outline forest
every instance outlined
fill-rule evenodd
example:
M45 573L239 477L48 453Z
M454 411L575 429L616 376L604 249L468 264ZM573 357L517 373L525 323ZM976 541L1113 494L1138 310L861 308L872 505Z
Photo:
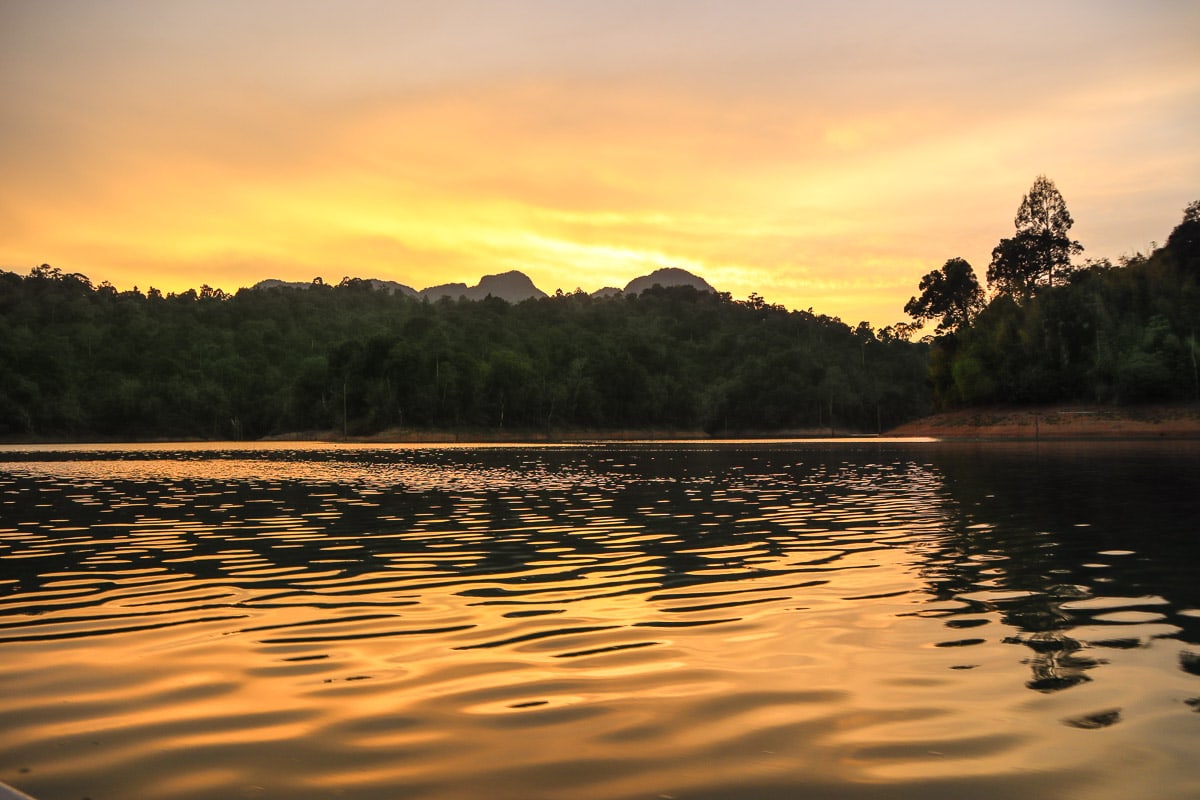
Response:
M1200 201L1191 203L1164 245L1149 254L1124 257L1116 264L1104 259L1073 263L1083 248L1068 236L1073 221L1054 183L1040 175L1018 207L1014 236L999 241L986 274L990 295L986 296L969 264L957 257L924 277L905 310L920 323L937 322L936 335L931 337L929 375L938 408L1006 404L1012 405L1072 402L1118 405L1152 402L1200 402Z
M358 278L225 292L208 286L176 294L123 290L45 264L24 275L0 270L0 437L11 439L250 439L310 431L361 437L387 430L531 433L672 431L732 435L778 432L877 433L938 409L995 404L1200 402L1200 202L1192 203L1162 248L1118 260L1075 261L1084 249L1068 235L1073 221L1054 183L1040 175L1017 209L1014 234L993 249L985 292L970 264L957 257L925 275L904 310L915 321L881 329L769 303L755 293L745 300L688 286L655 286L639 293L597 298L578 291L511 303L495 297L429 300L404 296ZM914 343L914 331L934 322L935 332Z
M638 294L599 299L577 291L513 304L496 298L424 301L382 291L357 278L299 288L242 289L232 295L207 286L177 294L124 291L43 264L25 276L0 271L0 435L12 439L131 439L164 438L250 439L307 430L362 436L387 429L480 431L649 430L707 431L714 434L810 429L877 432L928 412L931 399L926 370L928 344L910 342L893 328L878 331L807 311L790 311L754 295L745 301L684 286L654 287Z

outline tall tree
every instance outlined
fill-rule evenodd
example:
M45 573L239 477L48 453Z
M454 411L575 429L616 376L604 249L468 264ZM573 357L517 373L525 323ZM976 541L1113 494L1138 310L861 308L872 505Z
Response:
M1200 277L1200 199L1189 204L1185 210L1182 222L1172 231L1165 246L1178 265L1185 273Z
M1023 299L1031 297L1040 284L1051 286L1065 282L1071 270L1071 258L1084 250L1080 243L1070 239L1068 233L1073 224L1073 220L1060 193L1052 181L1040 174L1022 201L1014 221L1016 232L1012 238L1002 239L993 251L987 274L988 284L1000 293Z
M905 313L920 322L939 320L937 331L939 335L953 332L969 324L984 306L984 293L970 264L961 257L947 260L940 270L931 271L922 278L919 287L921 296L911 298L904 308Z

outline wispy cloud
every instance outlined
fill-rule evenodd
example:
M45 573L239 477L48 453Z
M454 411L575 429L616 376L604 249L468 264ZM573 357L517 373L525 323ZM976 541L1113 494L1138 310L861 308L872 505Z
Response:
M684 266L739 297L755 290L775 302L883 324L895 319L920 275L952 256L965 256L981 272L1034 175L1047 172L1063 190L1089 254L1114 256L1166 236L1200 183L1194 132L1200 125L1200 11L1190 4L1013 4L721 2L306 3L18 3L0 0L0 95L5 123L0 128L0 264L23 269L46 260L125 285L248 284L269 275L304 280L359 272L421 286L519 267L548 289L621 284L655 266Z

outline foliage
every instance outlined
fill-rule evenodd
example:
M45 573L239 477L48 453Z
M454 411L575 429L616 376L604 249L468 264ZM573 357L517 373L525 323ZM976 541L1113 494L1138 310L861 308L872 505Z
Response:
M0 271L0 435L90 438L252 438L291 431L328 430L360 435L389 427L455 429L706 429L715 433L796 428L882 430L928 411L930 395L924 377L928 345L907 342L903 325L874 333L864 322L854 329L836 318L774 306L756 295L743 302L686 287L654 288L635 296L600 299L577 292L511 305L499 299L420 301L378 290L363 281L239 291L231 295L208 286L178 294L96 287L86 278L42 265L25 276Z
M1194 201L1186 208L1183 220L1173 231L1167 241L1165 248L1183 274L1195 278L1200 278L1200 201Z
M1200 229L1200 204L1192 203L1164 246L1149 256L1134 256L1117 267L1106 261L1094 262L1072 273L1069 280L1041 286L1036 293L999 292L971 324L935 340L930 360L930 374L938 403L945 406L1003 403L1043 403L1069 401L1128 403L1154 401L1200 401L1200 343L1200 262L1196 246Z
M1002 239L993 251L987 275L988 284L998 292L1023 299L1031 297L1039 286L1054 286L1063 284L1071 274L1071 257L1082 252L1082 246L1069 238L1068 233L1074 222L1061 195L1053 183L1043 175L1036 178L1030 190L1023 198L1014 221L1016 232L1012 238Z
M970 264L961 258L954 258L947 261L941 270L932 271L924 276L919 284L920 296L911 298L904 308L904 312L920 322L938 319L937 334L943 334L955 331L969 324L984 306L984 293Z

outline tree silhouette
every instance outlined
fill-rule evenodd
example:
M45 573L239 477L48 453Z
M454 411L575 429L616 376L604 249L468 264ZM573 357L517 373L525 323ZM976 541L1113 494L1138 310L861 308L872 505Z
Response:
M654 287L632 297L594 298L580 292L511 304L501 299L422 301L357 280L240 290L232 294L207 285L178 294L119 292L46 265L26 277L0 270L0 438L250 438L295 431L330 431L342 435L368 434L388 428L478 430L660 429L741 431L813 428L878 430L917 416L928 408L929 391L924 379L925 345L895 338L879 339L866 325L853 329L836 318L789 310L757 298L747 302L689 287Z
M1016 232L1012 238L1002 239L992 253L992 260L987 273L988 284L998 292L1025 300L1032 296L1039 285L1054 286L1065 282L1071 271L1071 257L1083 252L1083 247L1068 236L1073 220L1060 193L1052 181L1040 174L1022 201L1014 221Z
M984 306L984 293L970 264L960 257L947 260L940 270L931 271L923 277L919 285L921 295L910 299L904 308L904 312L920 322L939 319L937 330L938 335L953 332L969 324Z
M1171 233L1165 246L1178 265L1185 273L1200 277L1200 201L1194 201L1185 208L1183 220Z

